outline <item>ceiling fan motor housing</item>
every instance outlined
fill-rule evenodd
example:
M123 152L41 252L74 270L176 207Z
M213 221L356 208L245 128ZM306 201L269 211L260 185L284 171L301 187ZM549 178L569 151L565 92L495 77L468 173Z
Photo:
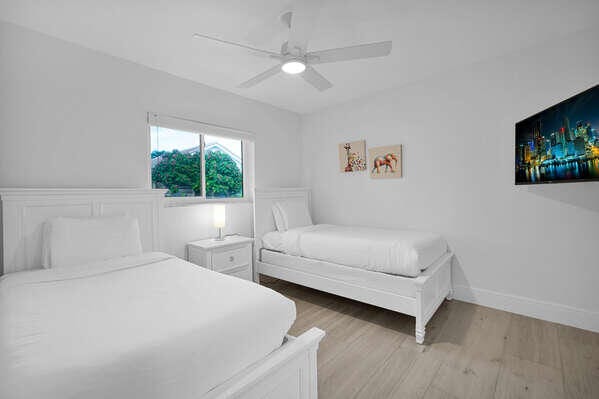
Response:
M305 54L303 50L301 48L297 47L289 48L288 41L285 41L281 46L281 55L285 57L290 56L294 58L301 59L305 58Z

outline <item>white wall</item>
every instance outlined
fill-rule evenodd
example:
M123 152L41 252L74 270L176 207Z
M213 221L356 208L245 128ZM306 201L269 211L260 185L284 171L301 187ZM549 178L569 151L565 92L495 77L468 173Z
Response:
M0 187L148 187L148 136L145 113L152 111L254 132L256 136L256 184L262 186L295 186L300 182L299 118L296 114L154 70L59 40L10 24L0 22ZM165 249L180 256L184 254L185 241L215 234L210 217L210 205L179 208L168 208L163 211ZM251 203L228 205L230 225L226 232L251 233Z
M304 185L312 187L315 218L318 222L408 228L437 231L446 237L457 258L453 275L458 298L599 331L599 183L581 183L544 186L514 186L514 123L599 82L598 30L582 32L517 53L480 63L304 117L302 121ZM371 180L366 172L351 175L338 172L337 144L342 141L366 138L368 146L404 144L404 177L399 180Z

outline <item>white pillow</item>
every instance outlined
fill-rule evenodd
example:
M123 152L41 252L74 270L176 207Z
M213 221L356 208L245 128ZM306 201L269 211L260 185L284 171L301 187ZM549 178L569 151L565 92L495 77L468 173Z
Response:
M294 228L306 226L313 224L311 217L306 205L304 201L297 201L290 200L277 202L274 205L280 212L284 230L282 230L277 227L279 231L285 231ZM276 215L275 220L276 222Z
M139 227L137 219L125 216L73 218L60 217L49 220L44 224L43 231L42 264L43 268L70 266L125 256L142 254L142 250Z
M280 208L276 202L272 207L273 218L274 218L276 228L279 232L283 232L286 231L286 226L285 221Z

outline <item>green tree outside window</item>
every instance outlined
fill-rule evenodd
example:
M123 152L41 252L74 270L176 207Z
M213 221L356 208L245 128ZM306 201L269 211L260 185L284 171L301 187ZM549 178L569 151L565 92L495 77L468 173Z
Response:
M206 197L243 197L243 178L242 173L237 165L230 155L219 151L212 151L205 154L206 182Z
M169 190L167 196L201 195L201 160L199 152L185 153L175 150L171 152L161 151L153 151L151 155L153 160L158 159L152 168L152 180L155 188L165 188ZM243 177L242 172L230 155L219 151L211 151L205 154L206 180L206 197L243 197Z

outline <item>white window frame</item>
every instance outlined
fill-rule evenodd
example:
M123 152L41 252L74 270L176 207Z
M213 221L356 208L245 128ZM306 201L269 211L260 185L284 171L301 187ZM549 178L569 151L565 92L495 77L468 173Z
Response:
M206 203L227 203L252 202L253 194L253 160L250 154L250 147L253 148L254 140L254 134L247 132L222 126L205 123L177 117L163 115L155 113L149 112L147 122L147 131L148 186L152 187L151 135L151 126L161 127L193 133L197 133L200 137L200 148L202 183L201 188L201 196L177 197L169 197L165 196L166 206L181 206ZM242 150L242 168L243 180L242 184L243 196L238 198L206 198L206 191L205 162L204 152L205 148L205 141L204 137L206 135L236 139L241 140Z

